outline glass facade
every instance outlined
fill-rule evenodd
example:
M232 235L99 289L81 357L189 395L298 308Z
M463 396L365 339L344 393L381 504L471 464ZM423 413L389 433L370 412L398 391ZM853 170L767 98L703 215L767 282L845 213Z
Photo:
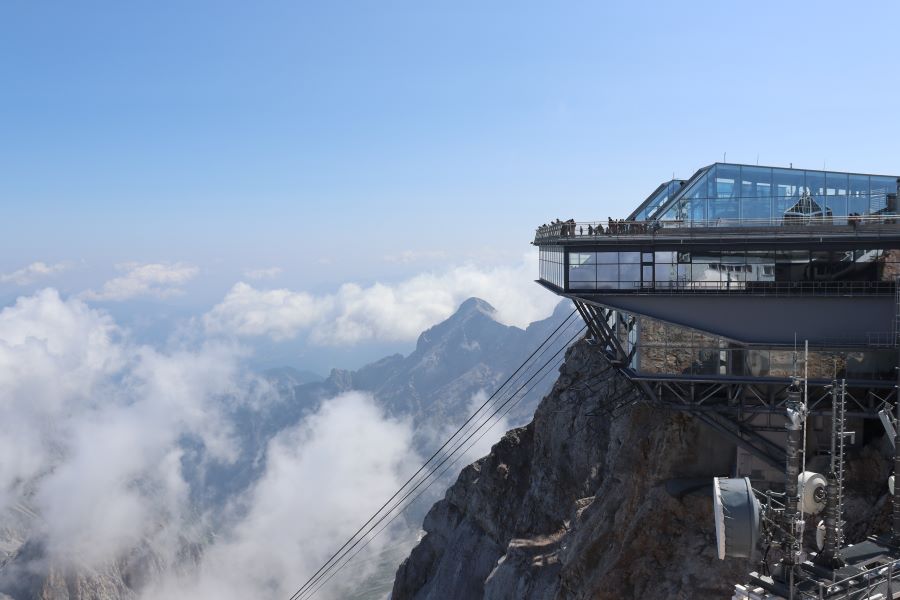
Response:
M659 220L683 222L690 225L726 226L762 224L790 224L807 220L847 225L849 216L896 214L898 210L897 201L897 177L881 176L717 163L699 171L678 194L659 207ZM655 218L646 213L644 218Z
M651 289L710 290L756 290L761 292L778 287L774 284L812 283L833 284L890 281L900 273L900 252L880 249L836 251L822 250L762 250L740 251L706 249L689 251L612 251L598 252L568 251L568 288L574 290L603 290L636 291ZM542 274L545 267L542 259Z
M660 208L676 195L684 183L684 181L674 179L660 185L632 216L628 218L638 221L642 221L655 218Z
M643 275L643 254L651 257L648 266L652 269L652 253L632 252L569 252L569 289L619 289L632 290L640 287Z
M539 250L539 273L540 279L548 282L560 288L565 288L565 252L563 247L559 246L541 246Z

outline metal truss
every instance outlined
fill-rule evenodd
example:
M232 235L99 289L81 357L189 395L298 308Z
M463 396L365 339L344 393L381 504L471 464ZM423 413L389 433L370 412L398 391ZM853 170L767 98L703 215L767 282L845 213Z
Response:
M617 311L573 299L597 346L611 366L630 381L644 401L673 410L690 413L696 419L730 439L738 445L776 468L784 468L784 448L760 434L767 428L752 424L759 414L781 415L785 413L788 389L792 383L789 378L772 378L764 377L649 375L636 373L630 366L637 348L621 341L628 340L635 323L635 317L625 318ZM898 390L887 382L848 382L846 417L878 419L880 410L896 401ZM811 416L831 416L831 381L810 381L808 385L808 409Z

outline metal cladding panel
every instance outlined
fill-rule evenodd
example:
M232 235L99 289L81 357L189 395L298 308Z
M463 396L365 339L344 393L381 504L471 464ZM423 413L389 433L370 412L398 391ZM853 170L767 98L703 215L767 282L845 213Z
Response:
M748 343L767 344L792 344L796 340L808 340L812 343L857 340L869 333L891 332L895 309L893 296L763 297L648 295L585 294L582 298L610 308L642 315Z

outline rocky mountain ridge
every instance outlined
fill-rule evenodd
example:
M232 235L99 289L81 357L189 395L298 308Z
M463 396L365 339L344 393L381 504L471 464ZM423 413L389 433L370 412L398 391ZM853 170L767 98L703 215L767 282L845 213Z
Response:
M425 535L397 571L391 600L646 599L730 598L734 583L743 581L753 566L748 560L717 560L711 496L699 494L674 495L667 492L667 481L729 475L732 454L726 451L729 443L695 422L689 415L639 403L628 405L634 394L630 383L612 370L591 345L583 341L570 348L556 384L537 409L533 422L508 432L487 456L466 467L442 500L434 504L424 520ZM855 452L848 462L847 539L856 539L885 528L888 505L884 482L890 469L883 437Z

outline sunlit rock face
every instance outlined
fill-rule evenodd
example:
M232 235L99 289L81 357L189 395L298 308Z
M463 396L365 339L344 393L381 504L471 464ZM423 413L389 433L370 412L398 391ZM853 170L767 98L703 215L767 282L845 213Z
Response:
M723 598L755 567L747 560L717 560L711 498L701 493L676 497L667 492L666 481L728 475L734 447L685 415L644 404L612 409L633 394L630 384L607 367L595 348L582 341L570 350L555 385L527 426L512 430L485 457L465 468L443 499L433 506L424 521L425 536L396 572L392 600L619 598ZM887 527L885 479L890 469L882 437L851 456L848 462L848 537L855 540Z

